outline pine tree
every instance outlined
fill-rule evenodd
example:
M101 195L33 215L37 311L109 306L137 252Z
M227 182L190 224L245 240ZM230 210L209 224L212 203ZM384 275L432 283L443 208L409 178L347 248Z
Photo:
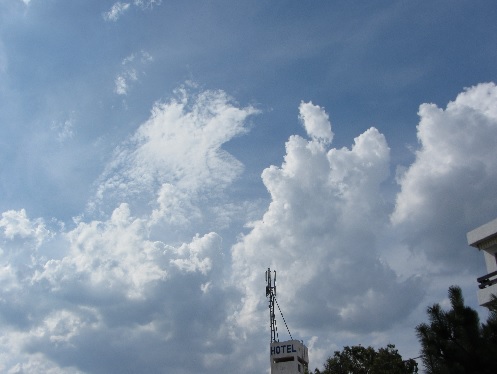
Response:
M429 323L422 323L416 327L417 335L422 347L422 358L427 374L452 374L465 373L486 374L495 373L497 365L497 309L492 310L486 324L480 324L477 312L464 304L461 288L452 285L449 289L449 297L451 305L451 310L443 311L439 304L435 304L427 309Z

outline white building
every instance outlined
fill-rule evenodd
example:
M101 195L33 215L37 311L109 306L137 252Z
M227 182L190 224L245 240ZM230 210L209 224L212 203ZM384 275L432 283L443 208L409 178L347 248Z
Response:
M270 344L271 374L303 374L308 367L309 360L308 357L308 349L303 343L297 340L289 340L282 342L274 342Z
M497 218L467 233L468 244L483 251L487 270L487 274L478 278L477 280L479 284L478 297L478 301L481 306L487 306L492 299L492 295L497 295Z

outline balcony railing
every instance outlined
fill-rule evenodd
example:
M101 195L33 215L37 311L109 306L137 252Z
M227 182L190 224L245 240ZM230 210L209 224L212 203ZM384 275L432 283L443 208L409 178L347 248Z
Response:
M494 271L484 276L477 278L477 282L479 283L479 288L482 289L483 289L497 283L497 277L493 279L490 278L497 276L497 271Z

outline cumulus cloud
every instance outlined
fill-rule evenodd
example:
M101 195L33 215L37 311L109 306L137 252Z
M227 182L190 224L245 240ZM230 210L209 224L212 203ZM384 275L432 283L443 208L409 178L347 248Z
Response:
M400 190L395 205L383 196L384 183L391 181L389 145L378 129L372 127L356 137L350 147L332 148L333 134L329 117L321 106L302 102L298 113L308 137L289 136L282 165L266 167L261 176L271 201L259 217L252 217L234 244L223 231L237 214L243 222L252 210L251 202L229 201L225 192L244 170L240 162L222 148L226 142L247 132L247 120L259 111L252 107L241 107L223 91L191 92L181 88L174 99L155 104L150 118L117 148L95 186L96 195L80 218L67 225L44 218L32 218L24 209L3 211L0 220L0 372L31 372L62 373L119 372L216 373L233 366L242 374L267 368L267 308L264 293L264 272L268 266L278 271L278 300L294 337L306 339L316 366L342 344L390 343L390 335L420 304L426 284L422 271L419 276L400 274L397 260L410 267L400 248L408 247L412 254L420 252L419 270L433 262L448 264L443 274L457 274L472 267L463 253L471 253L464 243L465 223L472 228L495 212L495 155L497 89L494 84L483 84L465 90L443 110L428 104L421 105L416 159L399 178ZM286 338L284 327L279 323L280 340ZM415 340L412 323L406 328ZM361 335L362 341L349 341Z
M400 190L391 220L397 230L401 230L408 246L413 252L423 252L428 259L445 268L464 267L474 263L471 251L458 251L460 244L465 242L465 232L493 218L497 209L497 198L494 192L497 181L497 171L495 164L497 153L494 141L497 137L497 89L494 83L487 83L468 88L444 109L438 107L434 104L422 104L419 110L420 120L417 133L419 144L414 162L399 178Z
M144 224L141 220L132 218L127 204L122 204L119 208L115 209L109 221L105 222L95 221L88 223L81 223L73 230L66 234L70 252L61 260L51 260L44 264L43 270L35 275L36 281L47 281L50 288L55 291L60 289L60 283L69 282L77 284L83 279L88 287L103 290L107 289L113 296L121 293L130 298L143 297L144 286L153 281L165 278L167 274L166 270L160 266L162 255L162 249L160 244L147 241L144 232Z
M236 301L236 290L224 281L227 248L219 234L207 228L217 225L215 219L193 227L188 223L209 212L206 203L222 192L241 172L241 164L221 148L224 143L245 132L245 120L258 111L252 107L240 108L223 91L206 91L192 95L182 88L176 99L155 105L151 118L139 127L135 135L119 147L99 182L97 206L113 208L102 212L101 218L88 220L81 217L69 228L59 225L52 230L42 218L30 219L25 210L3 212L0 222L0 313L3 335L0 344L0 368L6 372L114 372L135 371L182 373L195 373L204 368L217 371L231 358L233 335L230 330L229 313ZM214 214L224 219L222 206L211 202L218 211ZM144 205L138 197L147 199Z
M493 141L497 136L495 83L487 83L468 88L443 110L432 104L420 105L418 132L420 146L416 153L416 160L398 177L400 189L393 207L382 195L385 182L389 179L389 151L385 138L373 127L355 139L351 148L328 149L326 139L333 140L328 117L321 107L308 103L300 104L300 117L310 139L293 136L287 142L284 162L280 167L272 166L262 172L263 181L271 196L271 202L262 218L251 223L252 230L233 247L233 277L245 296L236 314L238 323L246 331L254 332L266 327L265 301L261 296L262 269L269 267L279 270L279 299L284 308L287 321L293 321L301 336L308 336L317 352L325 345L360 333L364 344L365 336L378 336L402 323L409 314L417 309L427 286L438 292L427 280L436 278L445 285L438 291L445 292L450 282L467 283L465 273L475 274L481 260L466 245L465 232L495 217L497 202L494 191L497 180L495 164L497 157ZM280 336L285 334L280 324Z
M45 224L41 218L34 221L29 220L25 210L22 209L19 211L10 210L2 213L2 218L0 221L0 229L2 229L5 237L12 240L16 237L25 238L33 238L36 242L41 243L49 233L45 226Z
M327 149L322 139L331 141L332 134L327 114L321 108L310 103L301 103L300 116L304 121L310 140L293 135L286 144L286 155L281 167L272 166L264 170L262 178L271 196L271 203L261 220L254 222L252 231L233 247L234 277L246 295L237 319L244 329L262 329L262 305L266 302L261 296L261 269L271 266L281 271L278 278L282 286L279 290L280 303L285 305L290 313L290 319L309 336L325 327L338 330L370 332L384 329L403 317L420 299L420 284L414 279L399 281L395 273L385 264L380 262L377 247L378 234L388 226L388 211L380 190L380 185L389 175L389 149L384 136L373 127L356 138L351 148Z
M300 114L299 118L300 118L309 136L313 139L317 140L321 140L327 143L331 142L333 138L333 134L331 130L331 125L329 121L329 116L321 107L317 105L313 105L312 102L307 103L301 102L299 108Z
M162 368L167 367L169 372L195 372L195 365L189 363L185 346L176 348L179 341L188 336L188 347L203 355L227 354L225 346L217 340L230 338L222 325L227 316L225 295L230 294L229 288L223 285L220 274L224 262L220 236L213 232L194 236L191 241L176 245L150 239L146 221L132 216L127 204L121 204L108 219L102 221L80 222L74 229L47 235L42 219L30 220L23 211L10 211L3 214L1 239L3 250L0 263L0 281L2 285L0 308L3 333L1 344L2 370L43 372L103 372L131 370L135 371L162 372ZM46 239L34 247L30 243L41 236ZM153 352L161 352L158 364ZM95 349L99 352L101 359L95 359ZM136 350L138 346L147 347L144 351Z

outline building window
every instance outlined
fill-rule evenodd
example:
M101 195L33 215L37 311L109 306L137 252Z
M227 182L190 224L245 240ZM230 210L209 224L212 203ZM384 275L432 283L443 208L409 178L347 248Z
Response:
M298 364L298 372L301 372L301 366L302 365Z

